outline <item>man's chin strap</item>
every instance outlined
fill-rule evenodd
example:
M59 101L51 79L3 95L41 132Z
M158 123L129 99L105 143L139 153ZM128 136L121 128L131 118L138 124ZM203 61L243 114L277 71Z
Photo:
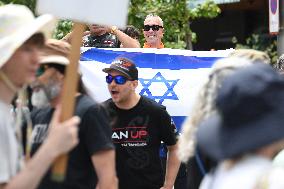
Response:
M0 78L5 84L9 89L15 93L19 92L18 91L18 89L7 76L0 68Z

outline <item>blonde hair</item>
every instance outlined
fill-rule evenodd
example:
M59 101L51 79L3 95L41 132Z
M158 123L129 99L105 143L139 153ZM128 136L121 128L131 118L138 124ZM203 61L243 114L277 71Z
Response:
M148 14L145 19L144 22L148 19L153 18L157 18L159 21L161 25L162 27L163 25L163 20L161 19L162 18L155 14Z
M262 62L266 64L270 64L271 62L270 58L267 53L266 53L262 51L251 49L238 49L229 54L229 57L236 57L245 58L255 62L259 61Z
M189 118L188 117L182 126L182 131L181 135L179 139L178 150L178 155L181 161L185 162L194 155L196 142L195 135L198 126L203 120L207 118L213 113L217 111L215 105L215 101L217 94L218 90L221 86L221 84L225 77L229 75L234 72L237 68L247 66L253 64L250 60L242 58L230 57L228 58L223 58L219 60L213 65L212 70L210 74L206 83L201 88L197 97Z

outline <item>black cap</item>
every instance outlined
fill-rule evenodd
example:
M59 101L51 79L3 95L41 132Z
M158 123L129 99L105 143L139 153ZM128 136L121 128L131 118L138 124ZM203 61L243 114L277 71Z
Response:
M138 71L136 67L136 66L132 60L125 58L116 58L111 64L109 68L104 68L103 71L107 73L108 73L113 70L120 72L128 77L133 80L138 80Z

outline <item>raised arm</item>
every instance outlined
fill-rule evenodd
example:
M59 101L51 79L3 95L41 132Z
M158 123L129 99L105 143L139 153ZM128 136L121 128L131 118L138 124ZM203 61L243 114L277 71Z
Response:
M138 40L131 37L126 34L118 29L116 26L113 26L108 29L108 32L114 34L112 35L116 35L118 39L121 43L123 46L123 48L140 48L140 44Z

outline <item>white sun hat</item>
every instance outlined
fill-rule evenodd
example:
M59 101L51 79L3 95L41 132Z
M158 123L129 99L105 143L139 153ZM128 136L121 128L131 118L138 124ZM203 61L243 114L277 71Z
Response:
M9 5L0 6L0 69L4 65L18 48L35 33L43 33L46 38L48 38L55 26L56 22L52 15L47 14L39 16L40 17L35 18L33 14L26 6L22 5L9 4Z

